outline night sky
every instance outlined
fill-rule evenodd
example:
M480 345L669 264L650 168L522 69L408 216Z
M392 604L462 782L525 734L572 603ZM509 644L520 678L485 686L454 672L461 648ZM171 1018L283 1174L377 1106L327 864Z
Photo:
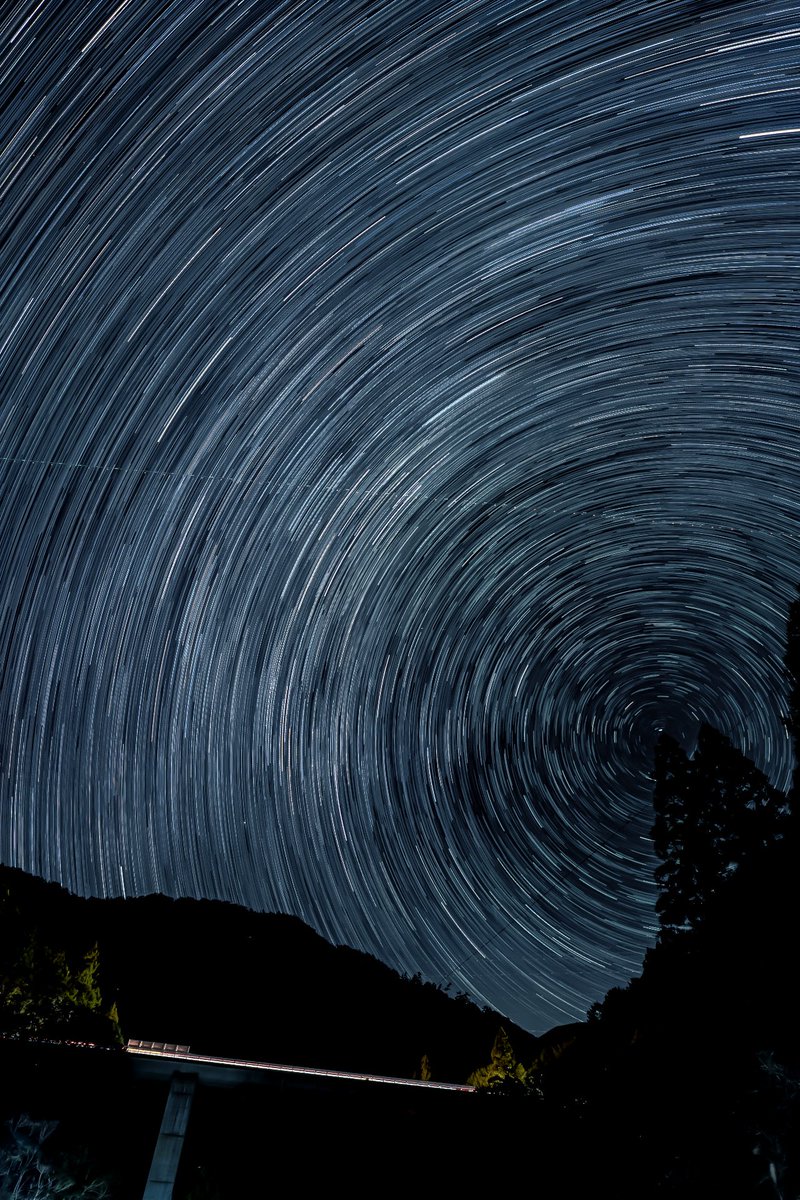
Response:
M500 1009L536 1032L575 1017L638 969L655 932L650 767L659 729L692 746L700 721L712 722L783 787L791 776L781 665L787 611L800 573L800 10L795 3L521 2L137 0L98 3L1 3L0 74L0 859L88 895L201 895L299 915L322 933Z

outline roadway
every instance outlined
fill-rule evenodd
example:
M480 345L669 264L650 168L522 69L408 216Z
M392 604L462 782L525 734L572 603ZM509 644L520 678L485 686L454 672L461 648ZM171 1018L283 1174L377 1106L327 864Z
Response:
M272 1063L244 1059L196 1054L191 1052L188 1046L130 1039L126 1044L125 1053L144 1059L161 1063L167 1068L154 1071L154 1075L162 1076L170 1074L183 1065L203 1082L218 1085L224 1083L235 1084L245 1078L253 1078L252 1073L269 1073L286 1078L297 1076L307 1077L308 1081L340 1080L347 1083L360 1083L464 1093L473 1093L477 1090L469 1085L420 1080L374 1074L357 1073L338 1070Z

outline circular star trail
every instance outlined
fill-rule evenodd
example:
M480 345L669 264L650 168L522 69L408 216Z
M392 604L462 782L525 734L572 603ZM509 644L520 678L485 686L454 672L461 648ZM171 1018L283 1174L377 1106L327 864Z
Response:
M0 858L86 894L188 893L298 914L324 934L491 1003L537 1032L573 1017L637 970L655 933L650 768L659 729L691 745L701 720L714 724L784 787L791 773L781 663L786 616L799 571L800 19L783 3L539 2L235 3L224 0L51 2L3 5L0 74L0 598Z

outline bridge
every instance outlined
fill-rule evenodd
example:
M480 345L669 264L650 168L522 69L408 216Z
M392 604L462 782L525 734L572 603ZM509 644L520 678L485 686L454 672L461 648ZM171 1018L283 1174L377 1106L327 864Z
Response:
M214 1087L228 1087L266 1077L282 1084L322 1086L335 1090L343 1086L378 1085L381 1089L412 1088L443 1092L476 1093L473 1086L329 1069L270 1063L244 1059L195 1054L185 1045L131 1039L125 1046L126 1054L136 1057L136 1073L145 1078L158 1078L170 1081L169 1091L144 1193L143 1200L171 1200L179 1166L195 1090L198 1082Z
M206 1185L238 1200L272 1191L326 1188L331 1178L347 1173L347 1163L369 1158L386 1164L396 1182L441 1179L452 1189L455 1178L472 1187L481 1163L481 1147L508 1136L510 1106L487 1102L468 1085L409 1079L376 1072L360 1072L192 1052L186 1044L131 1040L125 1048L71 1040L27 1039L0 1035L0 1119L22 1112L59 1120L66 1137L97 1151L97 1169L115 1176L121 1200L162 1200Z
M428 1080L419 1080L375 1074L356 1073L338 1070L271 1063L243 1059L193 1054L188 1046L130 1039L124 1047L127 1053L166 1064L165 1069L152 1071L151 1076L167 1077L177 1069L175 1064L189 1064L192 1073L202 1082L215 1086L232 1085L248 1077L250 1072L267 1072L288 1077L300 1076L318 1080L340 1080L344 1082L420 1088L473 1094L477 1090L471 1086Z

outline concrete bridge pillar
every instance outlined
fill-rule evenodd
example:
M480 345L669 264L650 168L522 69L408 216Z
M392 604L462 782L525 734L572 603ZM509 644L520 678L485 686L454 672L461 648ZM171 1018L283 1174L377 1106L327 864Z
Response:
M175 1071L172 1076L170 1088L148 1178L143 1195L143 1200L172 1200L173 1190L184 1142L193 1097L198 1076Z

